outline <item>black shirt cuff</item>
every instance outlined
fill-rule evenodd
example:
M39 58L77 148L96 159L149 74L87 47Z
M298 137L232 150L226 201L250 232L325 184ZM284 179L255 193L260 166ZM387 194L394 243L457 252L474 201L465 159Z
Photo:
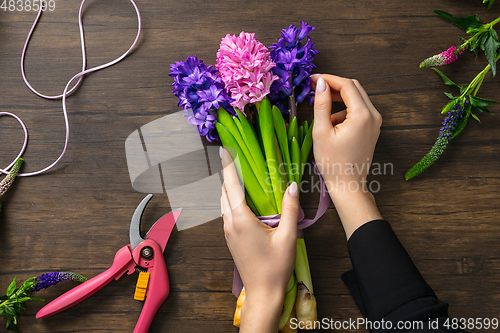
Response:
M353 233L348 241L348 248L354 270L343 274L342 278L350 290L357 304L365 318L375 321L379 320L404 304L422 297L431 297L436 298L434 291L426 282L393 231L388 222L384 220L374 220L361 226Z

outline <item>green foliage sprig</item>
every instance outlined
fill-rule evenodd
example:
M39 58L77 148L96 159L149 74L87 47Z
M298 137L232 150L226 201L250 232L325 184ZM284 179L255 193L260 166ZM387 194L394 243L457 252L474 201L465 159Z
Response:
M427 59L422 62L420 67L446 65L457 60L458 56L463 50L467 49L475 53L477 58L479 50L483 51L488 61L488 65L468 84L459 86L438 69L433 68L436 73L440 75L445 84L458 92L458 96L446 92L444 93L451 101L443 108L441 113L449 113L443 123L437 140L429 152L405 174L405 179L409 180L420 174L433 164L441 155L454 137L461 133L466 126L470 117L480 121L473 109L478 113L492 113L487 108L498 101L478 97L477 94L487 73L491 70L493 75L496 76L496 63L499 59L498 49L500 45L498 35L493 26L500 21L500 17L487 24L482 24L477 15L465 17L456 17L443 11L433 11L449 22L461 28L469 34L469 39L460 38L464 43L457 48L453 47L440 54Z
M27 310L22 305L23 302L28 301L43 301L43 299L30 296L34 289L36 282L36 276L27 280L18 288L16 287L17 281L16 276L8 287L5 295L0 297L0 313L4 318L6 322L6 329L21 332L17 326L18 324L18 319L21 313L21 310Z
M43 299L36 297L32 297L31 294L33 293L65 281L71 281L84 282L88 279L79 274L71 272L49 272L26 280L18 289L16 276L7 288L5 295L0 297L0 315L2 315L6 321L6 328L13 331L20 332L18 325L21 310L26 310L22 305L23 302L30 301L43 301Z
M496 74L496 64L497 50L500 45L497 32L493 27L496 23L500 22L500 17L487 24L482 24L477 15L474 15L466 17L456 17L446 12L438 10L433 11L449 22L461 28L469 35L469 40L459 36L463 43L458 49L468 49L476 54L477 58L479 48L484 52L491 66L491 69L494 77Z

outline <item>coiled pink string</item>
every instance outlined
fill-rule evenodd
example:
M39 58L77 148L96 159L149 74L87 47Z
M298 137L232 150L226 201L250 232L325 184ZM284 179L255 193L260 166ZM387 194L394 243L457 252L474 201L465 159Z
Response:
M89 69L85 69L86 65L86 59L85 42L82 19L83 7L86 0L83 0L79 10L79 26L82 54L82 71L72 77L66 85L62 94L53 96L43 95L33 88L26 77L24 67L25 55L30 39L42 13L42 5L31 28L24 45L21 57L21 71L24 82L32 92L41 97L47 99L62 99L62 105L65 124L65 141L63 150L57 159L50 165L40 170L34 172L17 174L20 176L31 176L40 174L45 172L52 168L61 160L65 153L68 145L69 137L69 124L66 106L66 97L74 93L81 83L84 75L109 67L119 62L132 52L139 39L141 30L141 17L137 6L133 0L129 0L132 4L136 12L138 23L138 29L136 37L129 49L119 57L114 60L99 66L94 67ZM19 117L9 112L0 112L0 116L9 116L15 118L21 125L24 131L25 136L24 143L17 157L4 169L0 169L0 173L8 174L9 170L24 153L28 142L28 133L25 125ZM76 81L74 85L70 90L69 87Z

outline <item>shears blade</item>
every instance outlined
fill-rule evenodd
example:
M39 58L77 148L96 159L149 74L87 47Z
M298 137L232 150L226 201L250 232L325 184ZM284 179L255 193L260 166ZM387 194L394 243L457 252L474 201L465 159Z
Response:
M175 224L182 210L183 209L177 209L163 216L155 222L146 235L146 239L151 239L158 243L163 252ZM154 195L148 194L137 207L134 213L131 221L129 233L130 239L130 244L133 251L140 243L144 241L140 234L140 227L142 216L146 206Z
M155 222L155 223L150 229L146 235L146 239L151 239L158 243L162 250L164 251L167 243L172 231L175 224L178 218L182 211L182 209L177 209L163 216Z
M148 194L140 203L137 207L132 217L129 231L130 243L132 250L139 244L144 241L140 234L140 227L142 216L146 206L149 202L153 196L152 194Z

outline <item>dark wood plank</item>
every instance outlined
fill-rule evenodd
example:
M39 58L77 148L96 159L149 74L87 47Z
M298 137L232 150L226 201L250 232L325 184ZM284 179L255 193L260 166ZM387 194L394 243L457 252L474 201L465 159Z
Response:
M128 243L128 225L133 211L143 195L132 188L127 168L124 143L128 135L141 126L180 109L171 91L170 64L196 54L207 63L214 63L221 36L252 31L266 46L277 40L281 29L304 20L317 28L312 36L318 50L317 71L359 79L385 120L373 162L393 167L369 179L381 185L375 196L383 216L389 221L426 279L442 299L450 302L450 315L460 318L498 318L500 301L496 286L500 276L498 208L500 179L497 172L499 157L498 116L482 115L482 125L473 121L429 171L415 181L404 182L403 174L426 153L436 139L443 117L438 113L446 102L445 87L431 70L417 68L420 61L457 43L459 29L439 19L431 10L440 9L459 15L479 14L484 23L500 15L497 4L488 13L480 1L432 0L313 1L293 3L286 1L143 1L138 3L143 19L143 32L137 49L120 64L86 77L80 89L67 101L71 131L68 153L54 170L44 175L19 179L4 198L4 209L0 214L0 286L7 286L15 275L20 281L50 270L76 271L91 278L110 266L116 250ZM154 319L151 332L237 332L231 323L236 299L230 294L233 263L225 244L220 218L192 229L174 232L165 253L173 291ZM14 112L24 120L31 134L23 171L33 171L50 164L62 149L64 131L60 101L43 100L31 93L20 78L20 51L36 13L0 11L0 71L1 111ZM56 1L56 10L43 14L26 56L26 71L32 85L44 93L57 94L81 66L77 19L79 1ZM39 321L33 317L43 304L28 303L20 325L25 332L79 332L132 331L143 305L132 298L136 278L126 277L114 282L83 303L59 315ZM362 316L339 276L351 268L343 230L332 206L321 220L305 233L319 307L318 317L345 320ZM100 65L124 53L135 36L136 22L131 4L123 0L91 1L86 4L84 18L89 67ZM14 157L22 139L19 126L11 118L0 118L2 147L0 165L4 166ZM463 54L463 60L443 70L461 84L469 82L485 65L485 58ZM171 209L165 195L158 195L146 212L144 221L151 221ZM498 98L499 81L489 75L480 93L484 98ZM75 285L68 282L38 293L48 302ZM302 197L307 216L314 216L315 194ZM300 117L312 120L312 106L300 106Z

